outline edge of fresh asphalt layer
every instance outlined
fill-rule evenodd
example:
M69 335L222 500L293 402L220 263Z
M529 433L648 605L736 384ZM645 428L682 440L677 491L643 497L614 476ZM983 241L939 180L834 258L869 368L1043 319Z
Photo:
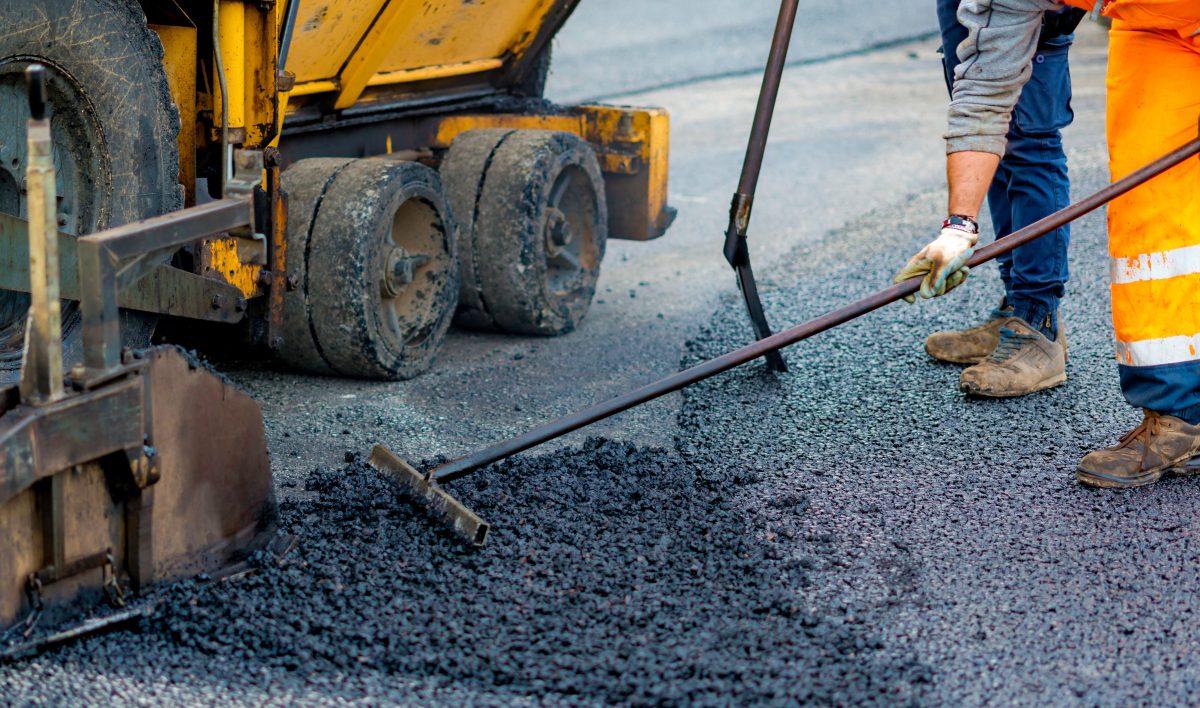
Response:
M781 291L783 296L791 297L796 285L796 277L803 272L812 272L819 269L820 261L837 257L837 250L848 245L841 237L848 226L865 221L877 220L880 224L887 223L883 216L918 201L923 197L928 199L939 190L919 190L909 199L855 214L843 225L824 231L810 240L806 240L787 249L785 257L775 260L763 270L763 282ZM696 336L726 309L732 303L740 307L736 291L728 289L718 295L718 303L710 315L689 328L692 337ZM882 257L893 248L899 253L907 239L914 238L914 234L892 233L882 246L877 242L869 241L864 233L857 233L864 243L873 242L879 247L877 257ZM1086 151L1090 158L1100 154L1089 146ZM685 358L688 348L682 340L679 345ZM1072 160L1079 160L1079 151L1070 153ZM830 300L838 299L836 291L831 291ZM514 523L517 519L506 519L504 523ZM815 63L810 60L797 63ZM745 70L741 75L753 73ZM528 460L532 455L522 455ZM853 52L857 55L865 52Z
M764 73L765 63L752 66L640 86L625 90L597 95L582 99L576 102L583 104L608 101L640 94L686 87L707 82L733 78L738 78ZM785 69L829 63L835 61L867 55L876 52L891 49L907 44L927 41L939 36L939 31L928 31L873 43L866 46L844 51L789 60L784 65Z

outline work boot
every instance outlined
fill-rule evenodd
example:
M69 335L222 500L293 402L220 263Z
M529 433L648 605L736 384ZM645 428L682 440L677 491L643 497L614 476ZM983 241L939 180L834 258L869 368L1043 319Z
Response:
M928 354L939 361L957 364L977 364L985 360L995 349L999 342L999 330L1015 319L1012 307L1002 307L992 311L989 319L982 324L965 330L936 332L927 337L925 347Z
M1118 445L1092 452L1084 457L1076 471L1077 480L1084 485L1106 488L1129 488L1152 484L1168 474L1185 475L1200 473L1200 468L1193 458L1200 454L1200 425L1191 425L1178 418L1146 410L1143 423L1122 437Z
M1057 340L1052 341L1020 318L1010 317L999 330L998 344L983 362L965 369L960 376L960 389L968 395L994 398L1016 397L1060 385L1066 380L1065 365L1066 357L1065 332L1060 330Z

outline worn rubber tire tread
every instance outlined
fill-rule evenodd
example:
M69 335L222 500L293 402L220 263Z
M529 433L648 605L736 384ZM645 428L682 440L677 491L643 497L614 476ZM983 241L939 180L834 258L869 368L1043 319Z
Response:
M476 248L476 212L485 174L495 151L502 142L516 131L509 129L482 129L464 132L455 138L439 169L457 226L460 270L460 296L455 322L460 326L473 329L496 330L496 324L487 310L482 286L474 255Z
M282 188L287 195L287 276L297 280L297 289L287 291L284 298L283 325L283 343L277 354L278 358L289 365L302 370L327 374L334 373L322 356L312 330L308 300L309 284L308 277L309 239L314 219L326 191L339 171L352 160L348 158L315 158L296 162L281 175Z
M158 35L150 29L141 7L132 0L40 0L36 2L0 2L0 61L38 59L51 60L59 70L69 73L84 90L102 127L108 174L96 178L111 180L109 196L98 227L104 229L177 210L183 207L183 190L178 183L179 159L177 140L181 122L163 66L164 49ZM141 347L148 345L156 318L144 314L122 312L122 339L128 346ZM82 331L77 314L63 322L64 361L67 367L82 359ZM8 383L18 379L20 369L5 365L0 368L0 381Z
M593 148L573 133L523 129L507 137L496 150L487 169L476 213L474 256L488 311L496 325L507 332L552 337L573 331L587 314L595 289L607 241L607 220L604 182ZM580 168L587 176L594 190L596 257L594 267L585 270L583 283L565 298L555 297L547 289L544 232L546 203L557 176L571 166Z
M330 185L316 215L309 246L308 289L310 319L323 357L333 373L349 377L383 380L406 380L427 370L440 349L457 304L459 274L454 222L437 172L421 164L381 158L358 159L343 168ZM426 325L429 333L419 345L393 346L381 328L378 274L382 270L383 238L390 238L394 215L402 203L417 197L432 205L444 226L442 234L444 249L449 255L449 266L428 286L439 315Z

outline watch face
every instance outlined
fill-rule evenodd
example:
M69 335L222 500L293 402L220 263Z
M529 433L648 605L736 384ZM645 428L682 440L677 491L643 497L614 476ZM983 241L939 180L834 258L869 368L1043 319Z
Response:
M974 234L978 233L979 228L977 222L972 218L960 215L950 215L943 224L943 227L956 227Z

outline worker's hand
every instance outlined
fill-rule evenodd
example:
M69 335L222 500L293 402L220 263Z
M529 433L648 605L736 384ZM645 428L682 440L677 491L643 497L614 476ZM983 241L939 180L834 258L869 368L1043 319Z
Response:
M962 284L970 273L965 264L974 252L978 237L978 230L973 221L969 224L952 223L948 219L937 238L912 257L893 279L893 283L899 283L914 277L924 276L919 292L920 296L926 299L942 295ZM904 299L910 303L915 302L915 297L909 296Z

